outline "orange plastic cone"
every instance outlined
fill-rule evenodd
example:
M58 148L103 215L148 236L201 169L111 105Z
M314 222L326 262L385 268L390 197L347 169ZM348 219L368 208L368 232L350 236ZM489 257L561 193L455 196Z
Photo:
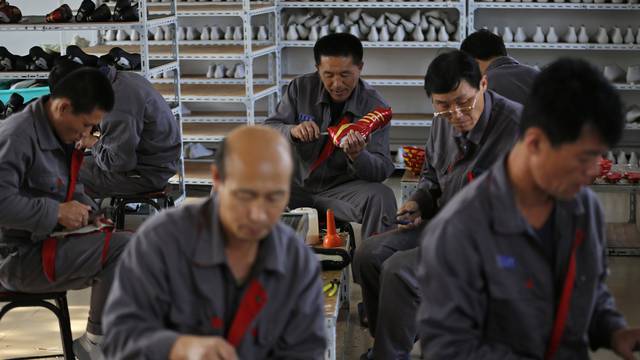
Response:
M329 209L327 211L327 232L325 236L324 235L323 247L328 248L340 247L343 245L341 239L336 230L334 215L333 210Z

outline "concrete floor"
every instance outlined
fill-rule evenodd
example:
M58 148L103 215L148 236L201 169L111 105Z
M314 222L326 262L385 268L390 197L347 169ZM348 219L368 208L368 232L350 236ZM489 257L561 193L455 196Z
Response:
M61 353L61 345L58 333L57 321L53 315L44 309L16 309L7 314L0 323L0 359L22 356L44 356ZM640 257L611 257L610 261L611 273L608 284L617 301L618 307L626 316L630 326L640 326L640 291L636 286L640 286ZM339 320L337 330L338 347L337 349L338 359L355 360L373 344L366 329L360 327L358 323L356 305L361 299L360 289L357 285L351 287L351 304L349 312L343 311ZM69 302L74 338L80 336L83 332L85 327L90 293L86 290L69 292ZM617 359L610 351L600 350L593 355L593 359L600 360ZM389 184L399 196L399 178L392 178ZM419 359L418 352L414 350L414 358ZM359 228L355 228L355 233L359 235Z

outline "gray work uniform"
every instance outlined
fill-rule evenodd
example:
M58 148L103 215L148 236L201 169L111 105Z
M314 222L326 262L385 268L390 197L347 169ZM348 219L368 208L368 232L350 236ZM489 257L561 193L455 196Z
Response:
M105 355L112 359L167 359L172 345L180 335L193 335L227 337L234 314L243 312L238 305L247 288L238 285L231 274L224 250L225 240L219 219L219 204L213 197L202 204L188 205L161 213L146 222L138 231L122 258L104 316L106 334L104 344ZM248 323L248 329L236 349L240 359L322 359L325 347L324 313L319 264L314 254L287 224L278 223L261 243L249 280L257 280L266 292L266 302L257 316Z
M111 81L115 94L115 105L113 110L105 116L100 125L101 137L92 149L93 157L86 158L81 171L80 179L92 194L99 196L106 196L114 194L131 194L154 191L163 189L169 180L178 170L181 138L179 124L162 95L144 78L138 74L117 71L112 67L108 67L108 76Z
M545 254L543 241L518 210L503 158L488 172L465 189L433 219L421 237L418 279L423 298L418 317L420 338L426 358L445 359L544 359L574 240L580 230L584 240L576 252L576 274L568 317L559 348L553 360L589 359L589 348L609 347L612 333L626 326L624 319L615 309L614 301L605 284L607 273L605 227L603 212L595 194L585 187L570 201L555 200L552 237L556 255L554 262Z
M50 283L43 271L41 252L42 244L56 228L59 205L65 200L69 179L71 153L67 151L57 137L47 117L44 104L49 98L44 97L32 103L23 111L14 115L0 124L0 280L2 287L12 291L38 293L92 287L91 305L87 330L94 334L102 334L100 329L102 309L114 275L116 262L129 237L128 233L113 233L104 265L101 260L105 235L101 232L58 239L55 267L56 280ZM72 199L88 205L94 202L83 193L83 187L78 183Z
M502 56L493 60L486 69L486 75L488 79L488 88L509 99L519 103L524 104L532 87L533 83L539 72L539 70L527 65L519 63L517 60L509 56Z
M365 308L368 317L370 334L375 337L373 353L375 359L397 359L408 358L416 335L415 317L420 300L415 274L420 232L426 225L427 220L475 177L487 170L502 156L508 152L517 139L522 106L489 90L484 95L484 109L476 125L466 136L466 140L443 118L435 118L426 145L426 157L421 174L418 189L411 199L418 203L424 220L417 228L392 231L373 237L357 248L354 260L354 270L359 273ZM461 152L467 154L460 160Z
M291 129L304 121L314 121L323 133L331 123L331 99L317 72L296 77L289 85L275 112L265 121L265 125L271 126L279 130L292 144L296 160L296 167L292 184L290 207L315 207L322 213L329 208L333 209L337 219L362 223L362 237L388 230L394 227L394 218L397 207L395 197L391 189L381 183L393 173L394 169L389 150L389 125L370 135L366 148L353 162L338 147L327 160L310 174L308 170L318 157L326 142L330 141L327 136L321 136L320 140L308 143L297 142L291 136ZM360 79L358 84L345 104L340 119L347 115L352 123L377 107L389 107L378 92L365 82Z

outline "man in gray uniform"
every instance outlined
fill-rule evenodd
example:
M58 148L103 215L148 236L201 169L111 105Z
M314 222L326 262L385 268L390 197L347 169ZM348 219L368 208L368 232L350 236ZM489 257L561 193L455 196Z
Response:
M507 99L487 89L487 80L481 74L477 63L468 55L460 51L454 51L437 56L429 66L425 79L425 90L432 99L436 112L426 145L426 158L420 178L419 188L409 201L401 206L398 219L409 224L403 228L373 237L357 248L353 268L360 276L365 310L367 315L371 335L375 337L374 348L364 358L387 359L403 359L408 358L416 336L415 316L420 299L415 278L420 231L424 228L428 219L470 181L483 172L510 149L517 137L521 105Z
M621 137L624 126L621 101L617 93L599 71L582 60L562 59L543 70L534 84L522 115L520 139L509 154L498 162L484 175L462 191L433 219L422 236L421 257L418 274L423 299L419 313L419 326L425 358L467 359L589 359L589 348L609 347L624 359L635 359L632 353L634 345L640 345L640 329L628 329L623 317L616 310L613 299L605 284L607 274L604 214L595 194L586 187L599 172L598 158Z
M479 65L482 73L488 77L488 88L507 98L517 102L523 104L539 71L533 67L519 63L517 60L508 55L502 38L485 29L481 29L466 37L462 43L460 49L475 58Z
M117 194L133 194L161 190L166 186L169 179L177 173L180 153L180 131L178 122L160 93L143 77L135 73L118 71L112 66L104 66L100 69L105 73L111 82L115 93L115 105L113 110L106 115L100 125L100 137L89 134L79 142L79 147L91 149L93 156L84 160L80 176L80 180L92 196L101 197ZM82 66L70 60L64 60L55 66L49 78L51 88L68 73Z
M278 222L288 200L293 163L289 142L275 130L260 126L238 128L229 134L218 153L216 164L212 169L215 194L205 202L164 212L144 224L123 256L105 314L105 352L108 358L187 359L323 359L325 344L323 300L318 262L314 254L288 226Z
M129 237L127 233L96 232L66 237L50 237L57 230L75 230L89 224L92 201L85 195L81 184L76 183L82 154L74 149L74 143L89 132L113 106L114 96L109 80L97 70L85 69L71 73L48 95L32 103L23 111L14 115L0 124L0 214L0 285L11 291L34 293L60 291L92 287L87 334L74 342L74 351L80 359L97 358L100 353L98 346L102 334L101 323L102 311L115 271L116 262Z
M315 207L322 213L330 208L334 210L337 219L362 223L363 237L382 232L395 227L396 200L392 190L381 183L393 173L394 167L389 151L389 127L382 128L365 139L356 132L349 134L343 147L336 150L322 162L318 161L324 145L331 140L326 136L321 135L329 126L336 125L343 119L353 122L375 109L389 106L380 94L360 78L363 52L361 42L353 35L341 33L324 36L315 44L314 53L317 72L296 77L289 85L275 113L266 120L265 124L276 128L292 143L297 160L296 169L292 183L290 207Z

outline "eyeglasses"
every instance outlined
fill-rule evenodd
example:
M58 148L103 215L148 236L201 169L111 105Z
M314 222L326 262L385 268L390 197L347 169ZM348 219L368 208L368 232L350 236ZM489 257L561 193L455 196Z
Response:
M462 115L466 115L470 114L475 107L477 100L478 94L476 94L473 99L472 105L468 106L461 106L463 107L455 106L453 109L444 111L436 112L434 112L433 116L436 117L440 116L445 118L450 119L458 112ZM469 101L468 99L467 102Z

